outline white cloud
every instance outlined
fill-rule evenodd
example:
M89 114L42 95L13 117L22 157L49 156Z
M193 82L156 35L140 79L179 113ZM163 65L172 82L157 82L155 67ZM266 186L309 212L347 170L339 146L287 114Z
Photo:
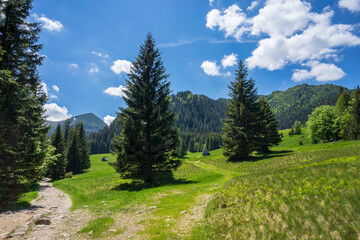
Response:
M331 21L334 13L328 6L320 13L311 12L311 4L303 0L267 0L257 15L251 18L247 17L239 7L235 4L222 11L215 9L211 10L207 15L207 21L206 26L214 30L217 26L220 31L225 31L225 37L233 37L239 42L246 36L258 39L258 43L257 48L253 50L251 56L246 59L246 63L250 69L258 67L273 70L281 69L290 64L308 64L313 61L332 60L338 60L339 49L346 47L351 47L360 45L360 38L353 33L354 29L353 25L343 24L332 24ZM341 69L332 64L327 64L323 65L320 63L312 68L312 76L318 81L333 81L335 77L337 79L344 74ZM327 68L337 73L334 78L326 74L314 73L320 68ZM295 75L295 79L300 79L309 76L306 71L298 70ZM355 11L356 3L349 7Z
M125 86L119 85L119 87L110 87L104 90L103 92L106 94L113 96L117 96L121 97L125 95L124 90L126 90Z
M50 93L49 98L52 99L58 100L58 96L53 94L51 94Z
M201 68L203 69L204 73L210 76L226 76L226 77L231 75L231 73L230 72L222 73L220 71L220 66L217 66L216 61L209 61L207 60L202 63Z
M212 6L213 6L213 4L214 0L209 0L209 5Z
M56 20L52 20L48 18L43 14L42 13L40 17L36 14L33 14L34 17L36 21L40 21L41 22L43 27L51 32L58 32L62 31L64 27L63 26L60 22Z
M45 116L48 121L61 121L71 117L71 114L69 114L67 109L65 106L61 107L60 107L55 103L51 103L49 104L45 104L44 106L45 112Z
M221 61L222 65L224 68L231 67L237 64L237 54L231 53L233 54L228 55L224 55L223 59Z
M89 73L98 73L99 71L98 67L94 65L94 66L91 67L89 71Z
M130 61L124 60L116 60L115 62L114 60L112 67L111 65L111 69L114 73L119 74L121 74L123 72L127 74L129 74L131 70L132 64Z
M360 0L339 0L339 7L348 9L349 11L354 12L359 12L360 10Z
M56 85L52 85L52 87L55 92L59 92L59 87Z
M67 66L72 69L78 69L79 68L78 64L74 63L70 64Z
M225 30L225 37L231 36L235 36L239 40L244 32L249 31L248 25L250 22L242 11L242 10L238 5L234 4L227 9L222 13L216 9L211 10L207 15L206 19L207 19L206 27L207 27L213 30L217 27L219 27L219 30Z
M107 54L99 53L101 52L92 51L91 53L95 55L100 57L109 58L109 55Z
M259 3L259 1L253 1L249 7L247 9L248 11L252 11L255 7L257 7Z
M320 82L335 81L341 79L346 75L343 71L343 70L337 67L337 66L333 64L319 63L318 61L314 61L307 64L311 67L310 71L302 69L295 70L293 74L292 79L293 81L298 82L306 80L315 78L316 81Z
M104 117L103 121L109 126L112 121L115 120L116 117L111 116L109 115L108 115Z

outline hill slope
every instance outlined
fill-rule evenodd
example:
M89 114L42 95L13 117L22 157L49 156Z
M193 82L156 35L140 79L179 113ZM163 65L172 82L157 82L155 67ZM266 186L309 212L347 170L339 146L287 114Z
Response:
M82 121L84 125L87 136L88 135L93 132L96 132L102 129L107 126L101 119L94 114L92 113L85 113L87 114L83 114L76 116L75 116L69 119L70 120L70 124L71 126L75 126L78 122ZM51 126L49 133L51 135L54 131L56 127L59 123L60 123L62 127L65 121L58 121L57 122L47 121L47 124Z
M225 112L228 100L222 98L215 100L203 95L194 94L189 91L185 91L172 95L172 107L178 117L177 123L179 127L181 137L187 148L191 140L194 145L194 151L201 151L206 144L210 150L217 149L221 144L221 140L220 136L222 125L222 120L225 116ZM302 84L288 89L285 91L275 91L269 95L265 96L274 112L275 116L279 123L279 129L285 129L290 128L297 119L304 124L311 113L317 107L328 103L333 105L336 103L338 94L342 87L337 85L328 84L324 85L314 85ZM120 124L109 128L105 128L101 133L96 134L92 134L90 141L92 142L91 153L104 153L109 152L112 138L115 132L120 132Z

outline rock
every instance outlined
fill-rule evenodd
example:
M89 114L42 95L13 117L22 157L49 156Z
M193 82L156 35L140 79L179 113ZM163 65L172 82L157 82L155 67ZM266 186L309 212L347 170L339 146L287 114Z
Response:
M90 235L94 234L93 233L92 229L90 232L87 233Z
M103 204L107 201L102 201L101 204Z
M70 234L66 233L65 233L60 234L64 237L70 237Z
M182 214L187 213L187 212L188 211L185 210L181 211Z
M114 233L118 230L115 229L110 229L109 232Z
M7 211L2 214L7 214L5 215L9 214L13 214L12 213L11 211Z
M154 206L152 206L148 208L150 209L148 210L156 209L158 207Z
M43 218L45 219L40 219L35 221L35 225L50 225L51 223L50 219L49 219Z
M86 205L83 205L84 208L88 208L90 206Z
M17 237L21 237L25 235L27 233L23 232L17 232L10 235L11 238Z
M167 219L164 221L169 222L170 222L170 219Z
M104 206L108 205L106 204L106 203L102 205Z

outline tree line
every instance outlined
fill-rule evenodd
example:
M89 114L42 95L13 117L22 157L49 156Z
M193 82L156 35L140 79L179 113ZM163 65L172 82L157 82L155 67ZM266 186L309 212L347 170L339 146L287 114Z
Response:
M321 106L315 109L309 117L307 124L310 138L313 143L337 141L341 139L346 140L360 140L360 89L358 85L351 95L350 95L349 91L344 88L340 89L339 97L335 106L327 105Z
M65 173L76 174L81 173L90 168L91 163L90 162L88 147L84 125L82 121L78 122L75 127L72 127L69 120L66 120L64 124L64 128L62 131L60 123L57 126L51 138L51 144L55 149L53 155L57 157L50 164L47 171L47 175L53 180L59 179L65 177Z

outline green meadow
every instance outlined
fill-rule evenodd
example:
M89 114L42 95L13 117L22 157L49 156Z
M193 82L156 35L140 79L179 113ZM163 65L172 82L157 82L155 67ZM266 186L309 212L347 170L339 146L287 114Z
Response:
M211 156L203 157L201 153L189 153L180 168L174 173L174 177L159 176L158 184L150 186L120 178L112 167L105 162L101 162L102 156L107 156L111 161L115 161L114 155L108 154L91 155L92 166L88 172L54 182L55 186L69 194L73 202L72 210L87 209L94 215L93 219L77 234L79 238L88 236L88 232L93 231L92 238L105 239L112 236L128 236L130 230L139 239L358 239L360 235L360 141L341 141L323 144L310 144L304 128L304 134L289 137L287 130L282 131L284 136L281 144L273 149L271 154L263 156L253 156L246 162L227 162L220 149L211 152ZM122 224L121 221L129 221L135 228L131 230ZM299 145L300 139L304 145Z

